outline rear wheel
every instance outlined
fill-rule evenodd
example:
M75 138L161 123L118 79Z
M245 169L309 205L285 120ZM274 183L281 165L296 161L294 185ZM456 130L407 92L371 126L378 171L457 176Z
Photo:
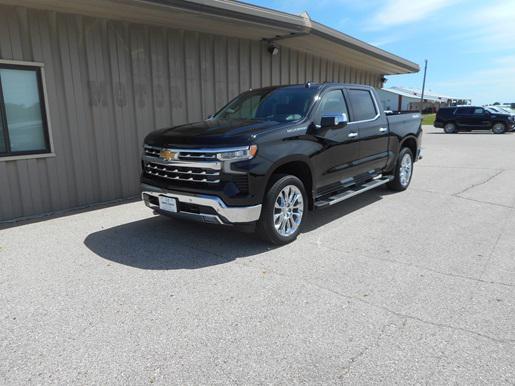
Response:
M260 219L258 225L258 230L262 238L274 244L281 245L289 243L295 240L300 232L305 211L307 207L307 199L304 186L301 180L294 176L290 175L278 175L273 177L274 181L266 194Z
M506 128L504 124L500 123L497 123L492 126L492 132L495 134L504 134L506 130Z
M444 129L445 133L450 134L456 133L457 131L456 125L453 123L447 123L446 125L445 123Z
M412 176L413 172L413 154L409 148L406 147L401 149L395 170L394 179L388 183L388 188L392 190L399 191L403 191L407 189L411 181Z

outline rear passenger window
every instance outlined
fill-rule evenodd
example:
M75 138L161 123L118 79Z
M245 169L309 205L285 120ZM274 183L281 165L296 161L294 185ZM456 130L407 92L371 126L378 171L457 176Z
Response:
M349 92L350 102L352 106L353 114L352 121L361 121L373 119L377 116L378 112L377 112L375 104L371 94L368 90L351 89L347 92Z
M470 115L474 113L474 108L472 107L462 107L457 109L456 114L461 115Z

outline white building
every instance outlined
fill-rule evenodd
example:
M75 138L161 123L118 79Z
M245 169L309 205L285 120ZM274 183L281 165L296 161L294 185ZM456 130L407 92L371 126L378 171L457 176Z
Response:
M416 89L397 87L378 89L378 93L385 109L385 110L398 111L420 111L421 95L421 91ZM435 112L441 107L457 105L466 105L471 104L471 100L467 98L454 97L438 94L431 91L424 92L424 100L422 106L422 111Z

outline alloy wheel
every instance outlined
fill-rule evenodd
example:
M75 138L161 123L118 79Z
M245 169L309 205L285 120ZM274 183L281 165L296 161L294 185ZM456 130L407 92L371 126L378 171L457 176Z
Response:
M287 237L295 233L298 229L302 220L304 209L304 202L302 193L298 187L294 185L287 185L281 190L276 199L273 213L274 227L280 236Z
M400 169L399 176L400 184L404 187L405 187L409 184L412 173L413 162L411 157L410 154L404 154L400 164Z

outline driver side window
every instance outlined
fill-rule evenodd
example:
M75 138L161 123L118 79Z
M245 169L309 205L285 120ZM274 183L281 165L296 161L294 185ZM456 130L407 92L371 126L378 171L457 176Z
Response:
M327 93L323 96L321 101L320 106L317 117L317 123L320 124L321 119L324 115L333 114L346 114L348 118L348 112L346 104L342 90L332 90Z

